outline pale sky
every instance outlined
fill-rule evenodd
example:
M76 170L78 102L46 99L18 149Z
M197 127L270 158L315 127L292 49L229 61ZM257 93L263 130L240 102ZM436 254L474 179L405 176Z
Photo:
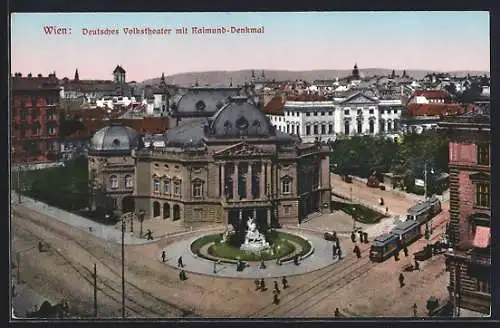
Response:
M17 72L47 75L54 70L59 78L66 76L72 78L77 67L81 79L111 79L113 69L119 64L127 70L127 80L139 81L160 76L163 71L167 75L185 72L202 71L255 69L278 70L350 69L356 61L359 68L422 69L431 71L490 70L490 25L488 12L308 12L300 13L13 13L11 20L11 73ZM263 34L175 35L175 28L210 27L264 27ZM135 28L174 29L170 35L125 35L124 28ZM83 29L118 29L119 35L83 35ZM72 31L66 35L47 35L43 28L48 26L58 26Z

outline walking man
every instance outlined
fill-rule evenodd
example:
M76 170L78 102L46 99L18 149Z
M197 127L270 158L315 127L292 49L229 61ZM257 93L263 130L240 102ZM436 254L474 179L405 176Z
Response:
M405 284L404 279L405 279L403 274L401 272L399 276L399 281L401 289L403 287L404 287Z
M399 261L399 251L398 251L394 254L394 258L396 262Z
M274 281L274 291L278 294L280 294L280 291L278 281Z
M264 278L261 278L260 283L260 287L261 291L265 291L266 289Z
M283 276L282 281L283 289L289 288L288 287L288 282L285 276L284 278Z
M354 230L351 234L351 239L354 244L356 241L356 236Z
M360 231L358 231L359 235L359 240L361 244L363 241L363 233L360 229Z
M343 259L342 258L342 252L341 248L338 248L337 253L339 260Z
M388 206L386 206L386 216L388 213Z
M409 255L409 253L407 248L406 245L403 249L405 257L408 257Z
M178 259L178 267L182 268L184 267L182 257L181 255Z
M353 251L356 255L359 260L361 257L361 252L359 246L356 244Z
M340 317L340 313L339 308L336 308L334 313L334 317Z
M254 284L255 282L256 290L255 288L256 291L260 289L260 283L258 279L255 279Z
M161 256L163 264L164 263L166 262L166 252L167 251L163 250Z

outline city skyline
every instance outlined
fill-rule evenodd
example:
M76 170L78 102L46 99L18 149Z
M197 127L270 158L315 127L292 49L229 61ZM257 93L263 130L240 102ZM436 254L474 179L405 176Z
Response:
M355 62L361 68L379 68L401 70L419 69L433 71L490 71L489 12L309 12L305 13L119 13L71 14L13 14L11 20L11 73L18 72L44 75L55 71L58 77L72 77L77 68L81 79L110 79L112 70L119 64L127 70L127 79L140 81L158 76L163 72L168 75L188 72L255 69L296 71L309 70L350 69ZM264 33L232 34L191 34L193 27L219 28L232 26L256 28L264 27ZM173 29L170 35L125 35L125 28ZM97 29L118 30L119 35L95 36L83 35L82 29ZM47 26L66 28L66 35L47 35ZM189 34L175 34L175 29L186 27Z

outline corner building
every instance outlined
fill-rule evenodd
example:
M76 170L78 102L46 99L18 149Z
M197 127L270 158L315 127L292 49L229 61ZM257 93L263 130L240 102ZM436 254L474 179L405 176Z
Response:
M447 258L447 269L450 273L450 277L448 289L454 310L454 316L461 317L475 317L489 315L491 310L491 158L490 116L488 112L473 112L465 114L454 116L439 123L439 129L445 132L450 139L449 150L450 190L450 229L449 234L453 250L445 254Z
M330 213L329 151L327 146L318 143L303 144L299 138L276 130L265 115L245 97L231 96L224 105L214 110L198 97L191 110L195 115L167 131L164 136L165 147L132 149L132 156L135 160L135 178L134 195L136 211L144 211L145 217L153 219L182 220L188 226L217 222L236 225L251 216L256 219L260 227L277 226L284 224L297 224L313 212ZM215 114L208 116L199 112L213 110Z

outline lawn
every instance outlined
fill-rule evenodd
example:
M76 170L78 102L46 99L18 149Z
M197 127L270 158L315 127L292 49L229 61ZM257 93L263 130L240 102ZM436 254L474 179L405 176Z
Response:
M386 218L386 216L382 214L364 206L359 204L350 204L338 202L334 202L334 209L341 210L347 214L354 217L356 221L361 223L368 224L374 224L380 222L384 218Z
M272 231L266 238L273 241L271 244L271 248L262 252L262 258L265 260L270 260L280 258L284 258L294 253L295 247L291 242L298 244L302 249L298 254L299 256L303 256L311 251L311 246L308 241L298 236L291 234L282 232ZM200 256L204 256L200 254L200 250L205 244L215 243L208 248L208 253L215 257L230 259L240 259L246 261L258 261L261 259L261 255L243 251L226 243L219 243L222 238L220 234L215 235L210 235L202 237L194 241L191 245L192 252Z

